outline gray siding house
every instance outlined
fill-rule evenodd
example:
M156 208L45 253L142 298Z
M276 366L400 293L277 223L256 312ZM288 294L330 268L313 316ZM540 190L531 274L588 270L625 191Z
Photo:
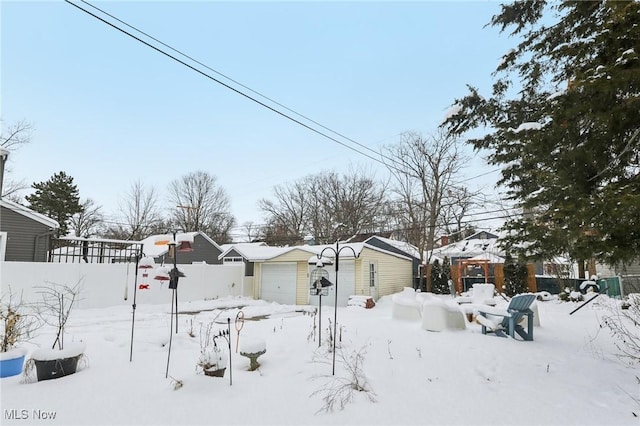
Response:
M51 237L55 230L59 228L59 224L54 220L14 202L2 199L0 203L0 261L47 262L51 241Z
M192 241L192 251L182 252L178 252L176 260L178 264L206 263L207 264L221 264L222 260L218 258L222 252L221 247L207 235L199 231L195 232L179 233L175 236L177 241L186 240ZM168 257L168 247L167 242L173 240L173 235L169 234L154 235L142 240L144 255L153 257L156 262L172 263L174 261Z

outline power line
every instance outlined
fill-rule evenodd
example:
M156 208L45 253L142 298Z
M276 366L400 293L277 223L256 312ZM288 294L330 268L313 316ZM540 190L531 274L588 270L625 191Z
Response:
M69 0L64 0L69 4L128 36L154 50L183 65L209 79L277 114L309 130L372 160L391 168L395 168L381 160L357 149L287 114L224 82L167 52L157 47L111 22L74 3ZM282 107L328 131L379 155L384 158L387 158L382 154L377 152L368 147L349 138L318 123L249 88L197 61L185 54L163 43L130 25L107 13L83 0L80 0L85 3L140 33L178 53L182 56L189 59L237 84Z
M303 114L300 113L273 99L216 70L185 53L167 44L145 32L134 26L99 8L84 0L79 0L82 2L130 28L162 45L184 57L194 62L220 76L259 96L316 125L359 146L375 154L380 155L384 158L388 158L381 153L338 132L333 130Z

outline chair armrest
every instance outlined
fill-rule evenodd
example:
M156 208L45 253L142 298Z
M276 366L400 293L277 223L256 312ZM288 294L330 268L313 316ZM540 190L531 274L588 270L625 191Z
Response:
M511 316L510 312L504 309L492 307L493 306L481 306L483 307L477 309L478 312L482 314L487 314L496 316L509 317Z

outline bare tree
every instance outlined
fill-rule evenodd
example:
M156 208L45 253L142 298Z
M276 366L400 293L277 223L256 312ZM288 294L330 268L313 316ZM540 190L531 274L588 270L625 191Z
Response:
M466 227L464 220L475 205L473 198L474 194L472 194L466 186L452 186L446 190L443 200L442 221L442 227L445 233L449 236L449 240L452 242L460 240L466 237L465 232Z
M172 219L176 227L186 232L197 231L202 231L217 242L222 243L231 241L230 232L235 224L235 219L230 212L230 199L225 189L217 185L215 176L203 171L196 171L188 174L170 183L169 188L169 201L176 206L172 211Z
M268 234L271 244L280 238L281 242L294 243L301 240L304 234L312 234L317 243L326 243L363 232L371 232L376 229L384 208L386 186L376 181L374 176L365 170L352 169L342 176L334 172L327 172L307 176L295 182L275 187L274 192L275 201L264 199L260 201L260 208L266 213L269 226Z
M345 174L341 176L336 173L326 173L315 176L312 180L313 185L310 189L310 198L313 202L313 208L309 208L310 217L307 221L316 241L325 243L332 242L339 238L355 235L365 232L375 232L378 228L379 220L383 212L386 193L386 185L377 182L372 174L364 170L351 169Z
M112 238L128 240L141 240L158 231L161 225L163 219L159 208L157 195L154 187L146 187L139 181L132 183L130 189L121 202L119 208L120 217L121 222L110 226L104 236ZM165 228L159 231L164 232Z
M6 127L0 124L0 147L10 152L14 152L21 146L31 142L31 134L33 130L32 124L24 120L22 120ZM20 201L20 191L27 189L30 185L24 179L19 181L13 180L5 180L4 176L0 176L0 189L2 192L2 198L6 198L18 202ZM12 170L3 164L4 169L0 173L10 174Z
M259 200L259 207L267 216L268 229L267 230L267 242L273 244L280 244L288 242L293 243L302 238L309 205L307 197L308 191L308 182L309 178L305 178L299 181L276 186L273 190L274 201L263 199Z
M386 148L387 156L391 161L387 164L395 182L393 191L397 196L394 203L396 218L401 232L407 241L418 248L423 261L426 252L430 254L434 246L436 230L442 221L444 200L448 189L452 187L452 179L459 171L462 165L463 159L459 151L459 141L440 130L439 132L425 137L413 132L404 133L399 143Z
M243 238L247 242L252 242L261 239L264 235L263 228L252 221L247 221L242 224Z
M102 206L96 204L93 199L88 198L81 203L81 212L74 214L71 219L70 226L74 231L74 235L78 237L83 237L87 238L98 234L102 225L104 224L104 217L101 210Z

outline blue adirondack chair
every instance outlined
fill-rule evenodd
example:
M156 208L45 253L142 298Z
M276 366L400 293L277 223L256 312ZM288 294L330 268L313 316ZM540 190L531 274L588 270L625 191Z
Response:
M501 330L506 330L509 335L515 339L515 332L526 341L533 341L533 312L530 308L531 304L535 301L536 297L534 294L523 294L514 296L507 307L506 311L488 307L479 309L478 312L482 318L478 321L482 324L482 334L489 332L493 332L497 335L503 334ZM490 315L503 318L491 329L488 325L488 320L487 315ZM526 314L527 320L527 328L526 332L519 323Z

